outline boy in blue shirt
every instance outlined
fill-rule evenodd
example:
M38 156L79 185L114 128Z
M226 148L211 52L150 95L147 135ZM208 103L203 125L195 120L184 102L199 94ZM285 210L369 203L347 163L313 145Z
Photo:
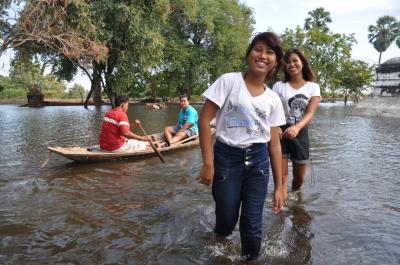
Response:
M177 124L174 126L170 126L166 127L164 131L166 139L167 145L174 144L184 139L198 134L198 113L189 103L188 96L184 95L179 97L181 109L179 113L178 120Z

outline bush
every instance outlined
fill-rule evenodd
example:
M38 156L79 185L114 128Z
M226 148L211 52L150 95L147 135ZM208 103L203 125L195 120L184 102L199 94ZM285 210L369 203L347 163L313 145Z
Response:
M0 93L0 98L7 99L26 99L27 97L26 91L22 89L14 89L4 88Z

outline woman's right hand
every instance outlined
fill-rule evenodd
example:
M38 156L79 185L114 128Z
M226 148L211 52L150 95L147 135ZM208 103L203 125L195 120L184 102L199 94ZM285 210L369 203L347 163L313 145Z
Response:
M200 183L207 185L209 185L212 183L214 176L214 165L203 165L203 166L200 172L200 176L196 178L199 182Z

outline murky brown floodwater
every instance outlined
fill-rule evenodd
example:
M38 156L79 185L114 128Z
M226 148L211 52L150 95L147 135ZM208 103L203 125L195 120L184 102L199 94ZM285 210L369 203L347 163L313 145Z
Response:
M121 161L93 164L77 164L55 156L45 169L39 167L48 156L43 145L96 144L103 114L109 107L94 108L70 107L20 108L14 105L0 105L0 264L240 264L240 244L238 231L224 241L218 241L213 237L214 207L210 189L195 182L201 163L200 148L185 150L166 155L167 164L161 164L157 157L135 161ZM400 264L400 146L399 119L356 116L351 114L351 108L326 104L321 106L311 127L313 179L309 173L303 191L290 195L290 200L283 214L276 216L270 211L272 186L270 185L264 217L264 235L261 258L257 264ZM175 123L178 107L170 106L165 110L145 110L143 106L130 106L130 119L139 118L148 133L160 131L164 126Z

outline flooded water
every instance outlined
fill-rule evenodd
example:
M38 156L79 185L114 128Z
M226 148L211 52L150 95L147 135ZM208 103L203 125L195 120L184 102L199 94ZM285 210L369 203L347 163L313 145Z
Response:
M222 241L213 237L214 207L210 188L198 184L195 180L201 166L201 155L198 147L165 155L168 164L161 164L157 157L133 161L127 160L93 164L79 164L54 156L45 169L39 168L48 155L43 145L88 145L97 143L102 117L109 107L69 107L21 108L14 105L0 105L0 264L241 264L239 233L237 228L229 238ZM300 192L290 194L290 199L282 214L274 216L271 211L272 180L269 190L264 213L264 235L260 260L251 264L400 264L400 146L399 119L352 115L352 108L334 104L322 104L310 128L312 160L304 187ZM145 110L143 106L130 106L129 119L140 118L147 133L160 131L164 126L176 123L178 106L169 106L164 110Z

